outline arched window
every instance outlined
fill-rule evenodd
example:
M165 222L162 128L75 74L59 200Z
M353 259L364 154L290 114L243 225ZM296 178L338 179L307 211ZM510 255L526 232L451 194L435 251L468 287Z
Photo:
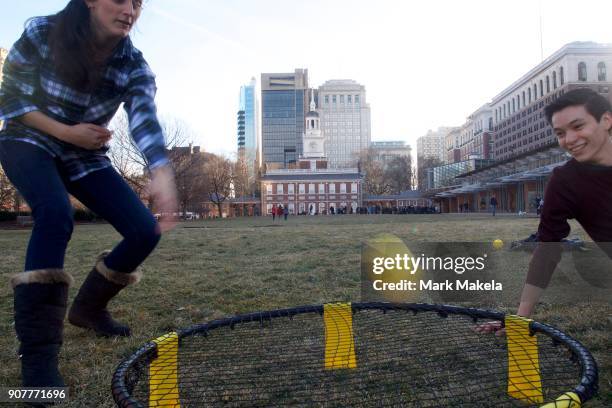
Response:
M559 67L560 83L561 87L564 83L564 72L563 67Z
M607 79L606 71L606 67L604 62L599 62L597 67L598 69L598 81L606 81Z
M537 97L537 84L534 84L533 89L534 87L534 99L537 99L538 95Z
M523 91L522 94L522 106L525 107L526 101L525 95L525 91Z
M543 97L544 93L543 80L541 80L539 81L540 89L540 97Z
M531 88L528 88L528 103L531 103L532 99Z
M553 89L556 89L557 87L557 78L556 71L553 71L553 76L552 74L553 82Z
M550 91L550 79L548 75L546 77L546 92L549 93Z
M578 65L578 80L581 81L587 81L587 72L586 65L584 62L580 62Z

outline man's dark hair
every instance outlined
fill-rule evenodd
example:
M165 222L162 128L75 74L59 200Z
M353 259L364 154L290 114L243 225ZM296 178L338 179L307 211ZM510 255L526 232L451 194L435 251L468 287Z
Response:
M599 122L604 113L612 111L610 102L604 97L593 90L588 88L578 88L565 93L545 107L545 115L548 122L552 125L552 118L553 114L570 106L584 106L587 112Z

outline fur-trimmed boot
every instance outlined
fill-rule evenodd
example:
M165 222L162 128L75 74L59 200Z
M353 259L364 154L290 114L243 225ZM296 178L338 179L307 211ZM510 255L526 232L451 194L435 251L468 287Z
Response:
M11 281L14 292L15 329L20 343L19 351L22 369L22 385L26 387L65 387L64 381L58 369L58 356L63 340L63 323L67 307L68 288L72 281L72 276L61 269L43 269L21 273L14 276Z
M120 291L128 285L139 281L141 276L139 272L123 273L109 269L104 262L104 258L108 253L104 253L98 257L97 263L85 280L71 306L68 317L70 323L79 327L94 330L97 335L106 337L121 336L130 336L130 328L126 325L119 323L113 319L107 309L108 302Z

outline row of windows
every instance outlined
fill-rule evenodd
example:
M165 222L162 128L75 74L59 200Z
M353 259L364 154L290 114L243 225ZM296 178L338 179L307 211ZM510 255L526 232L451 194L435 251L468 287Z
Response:
M345 99L347 104L353 104L353 102L356 104L360 104L360 95L331 95L331 99L329 95L325 95L324 100L324 102L327 106L330 102L330 98L333 104L335 104L339 102L341 104L345 104Z
M606 66L603 61L598 63L597 68L598 81L603 82L607 81L607 77ZM587 81L587 67L585 62L580 62L578 65L578 81Z
M524 90L495 110L495 118L496 122L506 118L517 111L532 103L532 100L536 100L551 92L551 76L546 75L545 79L541 79L529 87ZM585 62L578 63L578 81L587 82L587 67ZM606 66L604 62L599 62L597 66L598 77L598 81L602 82L607 80ZM557 79L557 71L552 71L552 91L558 88ZM559 77L560 87L565 83L563 67L559 67Z
M319 183L317 191L317 185L313 183L306 184L301 182L298 186L299 194L321 194L326 194L326 184L327 186L327 193L332 194L337 193L336 189L336 185L339 184L339 193L343 194L346 193L357 193L357 183ZM276 183L274 184L266 184L266 190L267 194L273 194L273 186L276 185L276 194L284 194L285 184L283 183ZM295 194L295 184L289 183L287 186L287 194Z
M534 83L532 87L527 87L527 92L524 90L501 106L496 109L495 116L496 121L504 119L522 108L523 108L532 103L532 100L536 100L544 96L544 79L539 79L539 89L538 86L538 82ZM553 70L552 77L553 90L557 88L557 72ZM547 94L551 92L550 76L546 75L546 92ZM563 67L559 67L560 86L564 84L564 78ZM539 97L538 94L538 88L539 90Z
M528 143L525 142L521 144L509 146L496 150L496 155L499 159L503 159L515 155L524 153L531 150L546 146L552 143L549 141L545 140L544 131L539 136L539 143L532 143L538 141L538 138ZM529 145L529 147L526 146Z
M526 136L538 130L537 125L532 128L526 129L521 133L519 132L508 137L495 142L495 147L500 147L511 142L513 142L519 139L518 146L527 144L528 139L529 143L533 142L534 136L530 136L529 139L525 138L521 140L521 136ZM535 133L535 138L536 142L540 137L544 137L546 135L551 136L553 131L549 128L545 132ZM539 129L543 129L542 125Z

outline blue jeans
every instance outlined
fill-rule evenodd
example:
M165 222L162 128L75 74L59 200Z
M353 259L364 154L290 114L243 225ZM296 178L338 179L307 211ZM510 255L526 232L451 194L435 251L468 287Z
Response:
M106 267L116 271L129 273L135 270L155 248L160 238L160 231L155 219L139 198L120 175L111 167L95 171L76 181L70 181L58 162L47 152L41 148L27 142L4 140L0 142L0 162L7 176L31 208L34 224L26 254L25 271L53 268L63 268L65 252L73 230L73 209L69 199L69 193L98 215L106 220L122 235L123 239L105 259Z

